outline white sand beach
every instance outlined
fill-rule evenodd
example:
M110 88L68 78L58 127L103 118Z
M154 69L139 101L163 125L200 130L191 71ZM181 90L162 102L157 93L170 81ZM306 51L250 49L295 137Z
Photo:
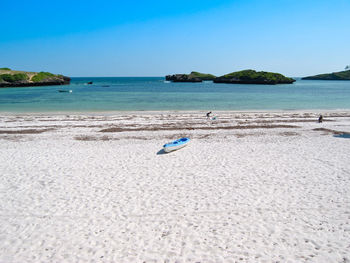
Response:
M260 112L215 112L216 121L207 120L204 112L125 112L103 113L62 113L0 114L0 262L242 262L350 262L350 139L333 137L335 133L350 132L350 111L323 111L324 123L316 122L320 111ZM161 152L162 144L184 136L191 137L191 144L180 150L167 154Z

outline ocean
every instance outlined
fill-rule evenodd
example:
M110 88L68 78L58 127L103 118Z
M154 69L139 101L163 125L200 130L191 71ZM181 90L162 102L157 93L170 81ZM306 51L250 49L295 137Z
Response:
M218 84L208 81L200 83L173 83L165 81L163 77L86 77L82 78L72 78L71 85L61 86L52 86L17 88L0 88L0 112L48 112L63 111L72 112L115 111L190 110L275 110L350 109L350 81L326 81L304 80L298 79L294 84L274 85L251 85L229 84ZM72 93L58 92L58 90L72 90ZM88 86L89 81L94 83Z

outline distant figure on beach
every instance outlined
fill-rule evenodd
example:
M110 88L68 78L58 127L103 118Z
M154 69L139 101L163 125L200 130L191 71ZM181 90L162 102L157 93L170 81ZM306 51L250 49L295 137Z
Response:
M318 122L321 123L322 123L323 120L323 116L321 114L318 119Z
M213 113L211 111L207 113L206 116L208 118L210 118L210 114Z

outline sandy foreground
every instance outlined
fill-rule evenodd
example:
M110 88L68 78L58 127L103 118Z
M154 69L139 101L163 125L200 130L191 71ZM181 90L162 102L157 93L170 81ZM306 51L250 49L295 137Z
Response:
M203 112L128 112L82 114L0 114L0 262L217 262L350 262L350 139L333 136L350 130L350 111L324 111L324 123L317 123L318 112L218 112L216 121L207 120ZM186 135L192 139L190 145L180 150L167 154L161 151L162 144Z

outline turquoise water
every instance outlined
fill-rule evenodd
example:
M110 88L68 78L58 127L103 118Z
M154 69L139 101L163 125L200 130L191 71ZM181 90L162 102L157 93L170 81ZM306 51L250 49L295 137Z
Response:
M346 138L350 139L350 134L346 133L341 133L343 134L338 134L334 135L334 137L341 138Z
M0 111L7 112L35 112L58 111L84 111L149 110L283 110L318 109L350 109L350 81L326 81L298 80L292 85L248 85L226 84L215 84L211 82L195 83L171 83L164 81L163 77L117 77L113 78L72 78L71 84L66 86L58 86L15 88L0 88ZM59 93L58 89L72 90L72 93ZM85 85L89 81L93 81L93 85Z

